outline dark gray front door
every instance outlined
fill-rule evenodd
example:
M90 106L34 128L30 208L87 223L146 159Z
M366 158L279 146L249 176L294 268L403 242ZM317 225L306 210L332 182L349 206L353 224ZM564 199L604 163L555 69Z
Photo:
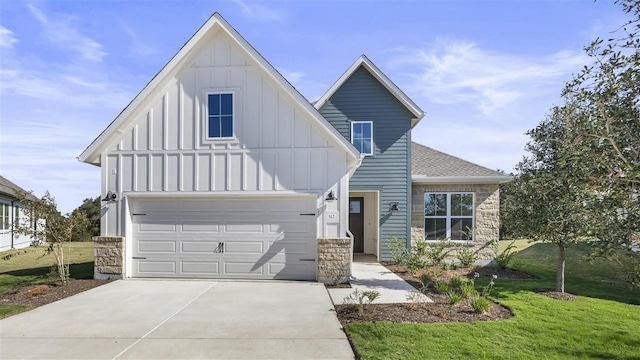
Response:
M360 253L364 252L364 197L349 197L349 231L353 234L354 238L354 247L353 251L356 253Z

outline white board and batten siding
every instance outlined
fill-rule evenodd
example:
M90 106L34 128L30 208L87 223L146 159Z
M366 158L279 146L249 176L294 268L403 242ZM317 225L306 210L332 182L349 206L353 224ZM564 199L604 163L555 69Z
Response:
M144 236L140 229L134 230L137 219L130 213L146 202L137 202L137 195L169 197L182 207L194 204L181 198L197 195L210 200L206 206L217 206L220 195L229 204L246 196L254 197L256 206L269 206L260 197L267 199L279 196L294 201L301 195L312 195L313 211L318 214L312 227L315 237L346 236L346 212L340 214L340 209L347 209L348 173L345 151L329 140L327 132L260 66L223 30L208 35L207 42L185 58L182 64L153 96L143 102L121 134L101 155L103 192L111 191L120 195L119 201L105 206L106 212L102 217L102 235ZM206 106L207 94L213 92L233 93L234 138L227 140L206 140ZM279 219L259 217L264 235L268 237L267 228L277 226ZM188 225L187 218L177 217L169 220L175 229ZM330 189L337 193L339 201L325 202L324 198ZM223 216L217 224L219 230L231 226ZM187 245L178 234L174 244L176 248ZM218 208L210 208L212 216L221 214ZM242 218L242 213L236 213L235 217ZM327 213L332 213L332 219L328 219Z

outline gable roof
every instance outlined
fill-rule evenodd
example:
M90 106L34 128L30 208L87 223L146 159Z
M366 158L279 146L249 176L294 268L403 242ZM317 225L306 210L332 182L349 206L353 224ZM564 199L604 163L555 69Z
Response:
M479 165L470 162L417 143L412 141L411 153L412 151L412 182L417 183L503 183L512 180L512 177Z
M411 122L412 129L425 115L424 111L416 104L399 88L372 62L365 55L361 55L333 85L329 89L321 98L314 103L315 109L320 109L347 80L361 67L365 69L370 73L399 101L414 115L414 117Z
M195 33L160 71L91 144L79 155L78 160L100 166L100 155L111 142L122 132L129 122L133 120L132 114L158 89L162 86L169 75L180 70L181 66L194 49L199 45L208 34L220 29L232 38L268 75L276 83L295 100L306 112L312 118L326 131L351 158L350 165L357 164L360 160L360 154L355 147L340 134L283 76L220 15L217 11Z
M4 194L15 198L18 192L22 192L27 194L26 197L30 200L35 201L39 200L37 198L19 186L12 182L6 178L0 175L0 194Z

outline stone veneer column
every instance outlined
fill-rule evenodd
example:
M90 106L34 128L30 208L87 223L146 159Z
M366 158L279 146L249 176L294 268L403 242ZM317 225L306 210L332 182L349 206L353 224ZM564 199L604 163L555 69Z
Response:
M124 242L125 238L118 236L98 236L92 238L94 242L94 279L122 279L124 275L124 259L125 255Z
M336 283L344 283L348 282L351 275L351 262L352 258L351 249L351 238L318 238L318 262L317 281L329 284Z

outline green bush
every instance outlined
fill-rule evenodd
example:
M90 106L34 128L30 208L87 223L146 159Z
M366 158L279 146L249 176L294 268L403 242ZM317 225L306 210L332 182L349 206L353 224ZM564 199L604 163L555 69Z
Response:
M392 258L393 262L399 265L403 265L407 264L408 260L409 260L410 252L406 245L406 243L404 239L396 237L397 236L392 236L392 241L388 243L388 247L390 251Z
M515 254L516 253L512 250L516 248L515 241L514 239L507 247L506 249L499 254L498 255L496 259L496 266L500 269L506 269L512 258Z
M473 248L467 245L456 245L457 254L457 258L463 267L469 267L473 265L478 259L477 253L473 251Z
M441 265L447 257L451 251L451 243L449 239L443 239L432 243L428 243L428 245L425 249L425 256L428 262L432 265Z

